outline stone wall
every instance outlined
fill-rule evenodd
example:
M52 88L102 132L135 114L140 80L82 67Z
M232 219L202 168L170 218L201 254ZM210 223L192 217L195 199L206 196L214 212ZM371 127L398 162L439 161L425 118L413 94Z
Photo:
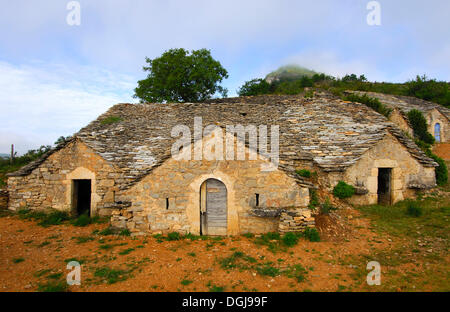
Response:
M8 192L5 190L0 190L0 210L4 210L8 208Z
M405 117L398 109L394 108L390 115L389 116L389 120L396 124L398 127L406 133L408 133L412 138L413 134L413 131Z
M365 153L359 161L344 172L336 172L322 175L322 183L331 191L338 181L342 180L356 187L358 193L349 199L351 203L358 204L374 204L378 202L378 168L392 168L391 187L392 185L391 198L393 203L414 196L414 190L422 188L430 188L435 186L435 172L434 167L425 167L418 163L402 145L391 135L387 135L382 141Z
M90 179L92 184L91 207L91 214L93 215L111 212L105 208L114 204L114 195L116 191L115 182L120 176L112 167L83 143L78 141L70 143L62 149L49 156L41 165L33 170L29 175L23 176L12 176L8 178L8 189L10 196L9 205L9 209L16 210L23 208L36 209L46 209L51 208L72 213L72 180L77 179Z
M299 209L295 210L281 213L279 225L279 233L294 232L303 232L307 228L315 228L315 220L311 213L311 209Z
M428 132L435 136L435 126L438 122L440 124L440 128L441 142L444 143L449 141L450 139L450 123L448 119L436 109L433 109L427 114L425 116L428 126Z
M278 224L279 216L257 217L253 210L264 209L293 209L307 206L309 202L309 193L307 188L300 187L297 182L281 170L267 171L261 170L263 164L268 165L267 160L227 160L211 161L201 160L197 161L177 160L171 158L154 170L138 183L118 196L117 200L132 203L129 208L113 211L112 226L123 228L127 228L134 234L177 232L199 234L200 230L200 188L203 182L211 178L217 179L224 183L227 189L227 235L233 235L250 232L255 233L263 233L278 230ZM259 204L256 208L256 194L259 194ZM167 209L167 199L169 204Z

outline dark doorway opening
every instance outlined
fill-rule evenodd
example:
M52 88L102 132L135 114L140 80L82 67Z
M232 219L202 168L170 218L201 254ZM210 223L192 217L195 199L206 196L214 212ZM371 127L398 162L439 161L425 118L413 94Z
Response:
M391 168L379 168L378 175L378 203L381 204L390 205L391 203Z
M73 180L73 208L74 212L78 215L86 214L90 216L91 200L91 180Z

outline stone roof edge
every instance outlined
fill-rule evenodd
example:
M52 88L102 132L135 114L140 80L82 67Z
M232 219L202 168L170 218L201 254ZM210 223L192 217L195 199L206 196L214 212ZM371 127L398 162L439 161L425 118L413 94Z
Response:
M400 144L401 144L408 150L409 154L425 167L438 167L439 165L434 160L429 157L417 146L413 140L403 133L403 131L393 125L386 130L397 139Z
M69 143L74 142L80 138L73 137L59 144L45 153L39 158L22 167L16 171L7 174L6 176L8 177L21 176L25 176L29 174L35 169L41 165L48 157L67 146Z

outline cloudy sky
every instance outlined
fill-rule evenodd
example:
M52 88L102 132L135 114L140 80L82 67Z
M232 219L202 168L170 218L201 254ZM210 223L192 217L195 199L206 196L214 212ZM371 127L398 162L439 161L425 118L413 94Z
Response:
M136 81L145 77L142 67L146 56L154 59L167 49L180 47L191 49L208 48L229 72L229 79L223 83L229 90L229 95L235 95L237 89L244 81L264 76L281 65L292 63L337 76L342 76L348 73L365 74L368 80L402 82L421 74L442 80L450 80L450 0L380 0L381 14L381 26L370 26L367 22L369 0L160 0L79 0L81 16L80 25L70 26L67 22L68 9L66 0L0 0L0 153L7 153L13 143L20 154L44 144L51 144L61 135L71 135L113 105L120 102L137 102L132 97Z

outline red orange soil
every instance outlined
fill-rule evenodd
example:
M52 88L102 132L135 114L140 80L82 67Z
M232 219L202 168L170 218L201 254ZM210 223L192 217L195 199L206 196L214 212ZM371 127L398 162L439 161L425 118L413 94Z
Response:
M435 144L435 146L433 148L433 152L438 156L444 159L445 160L450 160L450 143L438 143L440 144Z
M359 276L355 273L366 268L351 266L352 259L383 249L392 249L401 242L395 242L385 235L381 236L370 229L368 220L360 218L357 211L349 209L331 221L324 217L317 221L323 237L327 237L328 241L314 242L303 240L285 252L272 253L264 246L257 246L251 238L241 237L229 237L222 240L197 240L167 241L159 242L153 237L137 238L114 236L101 236L92 234L93 230L106 228L108 225L92 225L82 228L66 225L61 225L45 228L38 226L35 222L22 220L15 216L0 217L0 291L37 291L39 284L44 284L50 280L45 275L39 276L39 272L62 273L63 281L68 271L65 265L69 258L83 259L81 286L70 286L68 291L208 291L212 285L223 287L225 291L296 291L377 290L366 285L365 275ZM260 275L253 269L240 271L236 269L227 271L220 266L217 259L230 255L236 251L241 251L263 263L271 261L281 268L297 264L301 265L308 270L305 281L301 282L283 275L274 277ZM134 269L128 279L111 284L93 274L100 267ZM99 239L105 239L104 244L115 245L111 250L100 249ZM91 237L91 241L79 244L73 237ZM339 225L328 231L327 227L337 220ZM120 252L133 247L129 254L120 256ZM188 285L183 285L182 280L191 281ZM21 258L22 262L14 263L14 259Z

